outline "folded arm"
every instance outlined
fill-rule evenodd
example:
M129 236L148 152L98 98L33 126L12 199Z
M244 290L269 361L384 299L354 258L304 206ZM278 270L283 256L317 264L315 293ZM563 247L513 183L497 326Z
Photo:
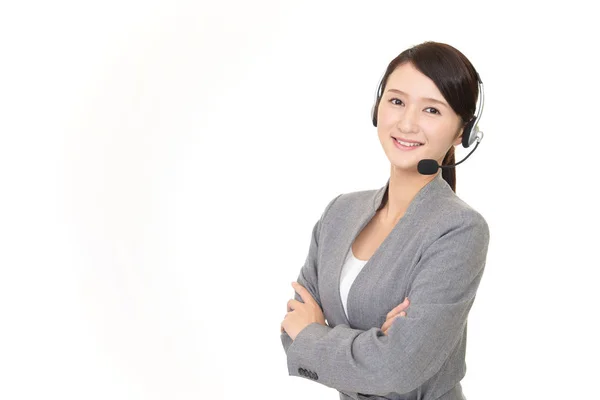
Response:
M302 367L318 374L317 382L339 390L384 395L391 392L407 393L420 386L439 370L462 335L469 311L473 303L484 269L489 239L489 229L484 219L479 214L467 213L464 218L435 241L425 250L416 267L415 277L407 295L411 302L406 317L396 319L385 336L378 326L365 331L350 328L346 325L339 325L333 328L313 323L299 332L294 341L282 339L286 348L289 375L301 376L299 371Z
M307 256L296 281L310 292L311 295L322 309L322 304L319 296L317 282L317 259L319 244L319 239L322 222L331 206L342 194L339 194L327 204L320 218L313 226L309 248ZM287 353L289 347L293 341L289 335L284 331L281 335L281 341L285 352ZM304 303L300 295L296 291L293 296L297 300Z

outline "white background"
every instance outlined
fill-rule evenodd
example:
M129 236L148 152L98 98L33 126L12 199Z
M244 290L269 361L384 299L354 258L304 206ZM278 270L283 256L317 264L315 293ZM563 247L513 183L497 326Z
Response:
M339 193L380 188L389 177L389 165L369 116L378 81L389 61L406 48L427 40L446 42L461 50L475 65L485 85L485 109L479 126L486 134L475 154L457 168L457 194L487 219L492 234L486 268L469 320L467 374L462 383L467 399L537 399L592 398L598 372L598 223L598 101L597 20L584 2L434 2L145 1L106 1L2 2L0 16L0 399L338 399L337 391L304 378L289 377L279 334L291 288L308 251L311 229L327 203ZM459 146L457 161L468 152Z

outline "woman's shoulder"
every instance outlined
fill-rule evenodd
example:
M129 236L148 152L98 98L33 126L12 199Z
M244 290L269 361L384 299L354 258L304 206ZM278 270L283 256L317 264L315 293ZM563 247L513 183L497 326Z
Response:
M365 190L359 190L339 193L331 199L325 210L325 214L331 218L348 217L355 217L361 215L368 214L374 211L378 202L381 198L383 193L383 189L369 189Z
M476 209L451 190L452 194L441 199L435 212L435 219L430 221L433 224L427 229L431 235L429 236L431 243L436 242L443 237L445 242L450 240L463 247L468 247L472 249L482 249L485 253L490 240L490 231L489 226L484 216Z
M447 208L451 209L455 212L470 218L477 219L485 220L484 216L474 207L458 195L452 191L444 200Z
M458 195L443 181L438 181L427 190L420 193L413 199L413 203L410 208L410 212L413 216L413 222L424 225L437 226L442 230L452 229L467 225L485 231L489 231L488 223L482 214ZM324 215L327 219L340 221L340 218L354 218L375 212L384 197L387 184L382 187L373 189L361 190L339 193L330 200L325 210Z
M323 224L327 221L335 221L339 224L341 221L346 220L348 221L352 219L371 212L373 206L374 196L377 191L376 189L374 190L365 190L339 193L331 198L325 208L321 217Z

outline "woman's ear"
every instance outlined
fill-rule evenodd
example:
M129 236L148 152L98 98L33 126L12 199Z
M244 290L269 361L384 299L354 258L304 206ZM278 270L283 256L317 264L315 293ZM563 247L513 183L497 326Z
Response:
M460 131L458 136L455 139L453 143L453 146L456 146L461 144L462 142L462 135L464 131L464 126L465 128L464 124Z

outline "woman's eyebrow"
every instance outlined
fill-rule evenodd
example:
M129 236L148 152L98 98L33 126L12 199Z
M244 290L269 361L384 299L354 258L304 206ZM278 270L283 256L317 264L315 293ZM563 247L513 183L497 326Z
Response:
M432 98L421 98L424 100L431 102L440 104L446 107L448 107L447 103L441 100L436 99ZM406 93L400 90L390 88L392 89L388 89L387 92L395 92L403 95L409 97Z

